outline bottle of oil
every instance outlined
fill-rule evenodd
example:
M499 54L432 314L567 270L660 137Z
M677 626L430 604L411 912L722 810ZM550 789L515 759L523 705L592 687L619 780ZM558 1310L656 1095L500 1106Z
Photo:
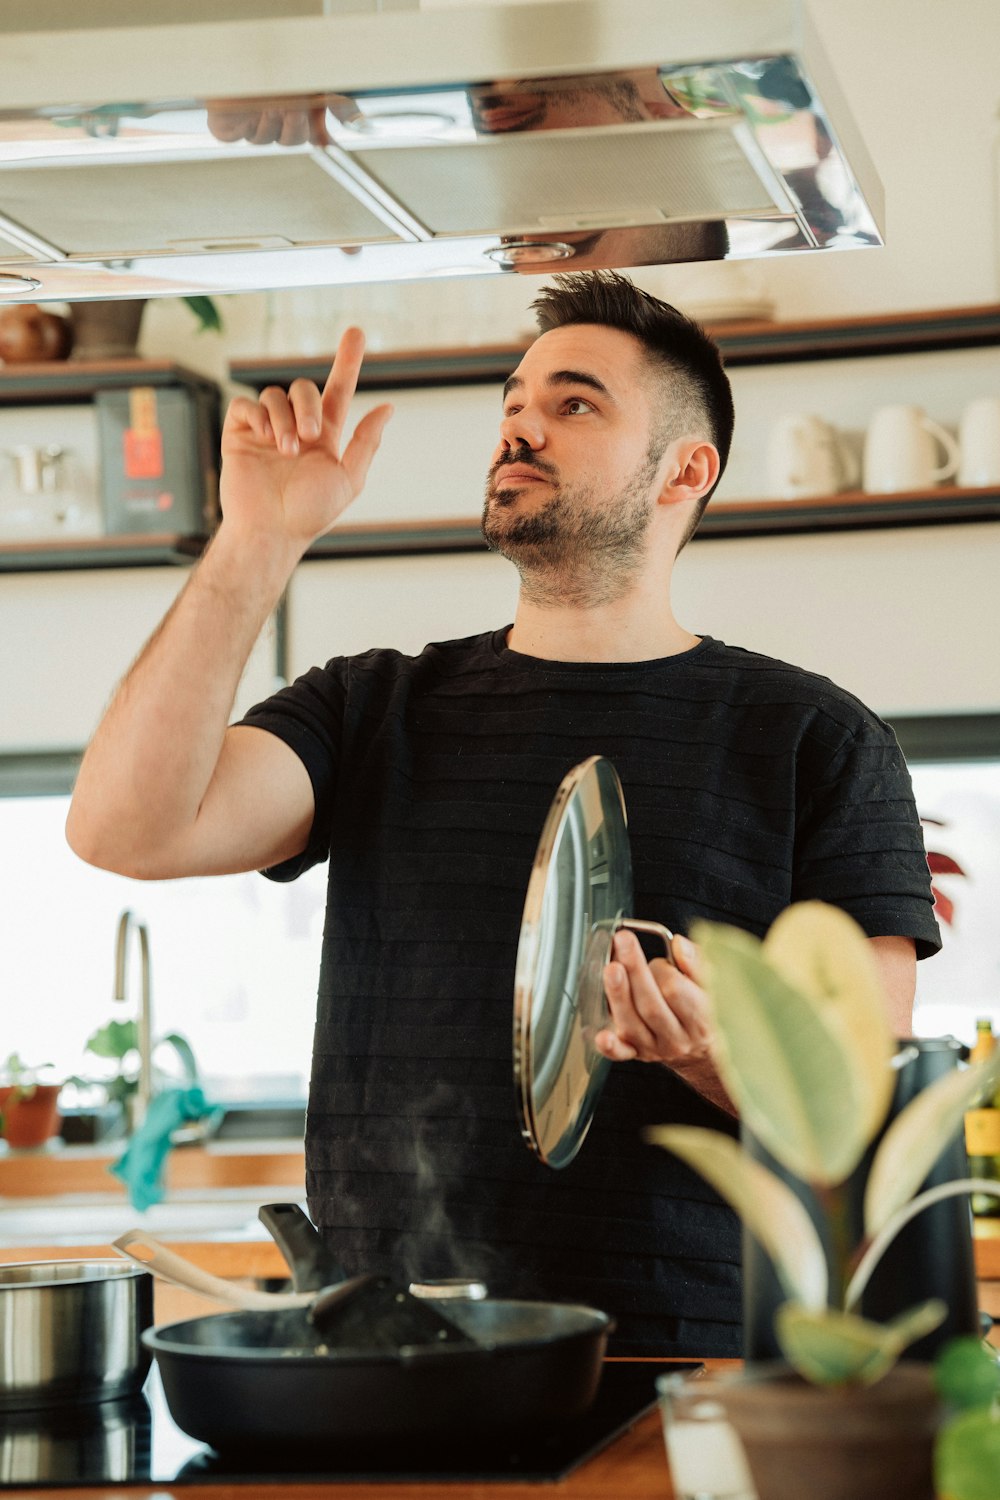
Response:
M997 1196L977 1192L971 1196L971 1206L974 1216L995 1218L1000 1217L1000 1106L1000 1092L982 1107L968 1111L965 1116L965 1136L970 1176L997 1181ZM991 1019L977 1019L977 1036L968 1061L972 1064L983 1062L992 1055L999 1042L993 1031Z

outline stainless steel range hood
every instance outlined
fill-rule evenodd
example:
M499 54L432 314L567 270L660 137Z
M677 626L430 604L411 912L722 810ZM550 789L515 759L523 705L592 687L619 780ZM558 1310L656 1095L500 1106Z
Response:
M824 57L802 0L545 0L524 4L397 0L398 10L161 25L94 26L102 6L90 5L82 30L7 31L0 49L0 282L6 300L36 301L169 295L446 276L529 273L838 250L882 244L880 185Z

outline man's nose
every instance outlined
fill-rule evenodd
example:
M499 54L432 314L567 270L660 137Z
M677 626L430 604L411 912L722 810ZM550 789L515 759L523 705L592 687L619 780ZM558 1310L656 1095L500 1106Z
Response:
M500 426L501 446L502 452L526 446L534 452L545 446L545 436L544 425L538 413L526 406L509 416L503 417Z

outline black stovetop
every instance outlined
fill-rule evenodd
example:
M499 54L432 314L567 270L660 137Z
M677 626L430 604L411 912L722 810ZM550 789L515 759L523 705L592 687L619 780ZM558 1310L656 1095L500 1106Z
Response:
M252 1483L311 1480L318 1483L431 1481L444 1482L548 1482L560 1479L610 1443L656 1403L655 1378L665 1368L658 1363L613 1363L605 1364L596 1400L585 1415L545 1435L518 1442L477 1443L473 1453L457 1451L452 1441L440 1451L399 1449L387 1452L325 1455L318 1469L316 1455L304 1459L285 1449L243 1461L238 1454L219 1454L180 1431L169 1414L155 1364L142 1394L127 1401L0 1416L0 1489L87 1486L134 1482L185 1484ZM673 1364L672 1371L697 1367Z

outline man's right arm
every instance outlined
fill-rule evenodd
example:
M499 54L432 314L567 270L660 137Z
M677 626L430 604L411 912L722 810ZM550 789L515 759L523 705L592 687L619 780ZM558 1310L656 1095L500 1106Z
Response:
M329 528L360 491L391 409L380 406L363 418L341 456L341 434L361 363L364 342L359 330L347 330L322 395L311 382L296 381L287 393L271 387L257 401L240 397L230 406L222 436L221 526L192 577L118 689L83 759L67 821L67 839L77 855L91 863L141 880L224 873L267 867L295 855L306 846L314 810L312 784L298 755L268 731L228 723L239 680L258 635L306 548Z

